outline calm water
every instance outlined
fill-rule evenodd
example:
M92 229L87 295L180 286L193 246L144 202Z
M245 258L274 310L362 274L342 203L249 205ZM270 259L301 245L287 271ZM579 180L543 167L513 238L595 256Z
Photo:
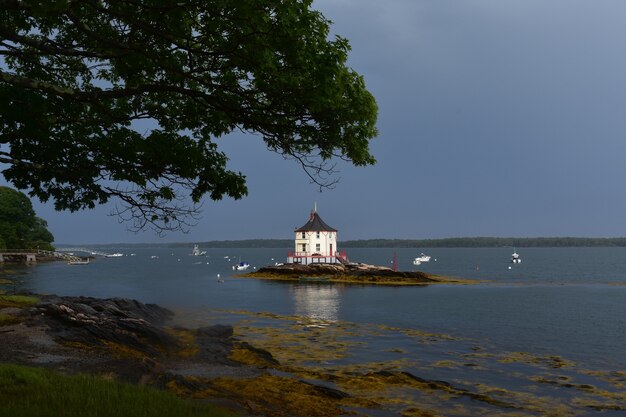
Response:
M71 266L58 262L18 270L19 288L35 292L102 297L130 297L145 302L157 303L174 310L189 323L200 325L217 322L236 324L241 317L231 311L241 310L307 317L330 323L348 322L364 326L386 326L450 335L457 339L454 343L415 347L415 341L392 332L372 339L364 347L354 349L352 359L362 361L382 361L388 359L390 348L415 353L423 365L468 354L476 345L496 356L505 352L523 352L540 356L558 356L577 363L586 370L626 370L626 248L519 248L522 264L509 264L512 248L443 249L439 248L395 249L401 270L419 269L430 273L486 280L478 285L436 285L424 287L388 287L287 283L235 278L231 266L235 261L244 260L257 267L284 261L287 249L209 249L206 257L189 256L190 248L134 248L113 247L99 249L110 252L120 251L129 256L97 259L87 266ZM348 254L352 261L391 266L394 249L349 249ZM425 367L419 370L424 377L461 379L458 371ZM475 380L500 378L503 385L507 384L498 365L491 364L491 372L471 376ZM430 262L414 267L411 261L421 251L434 257ZM224 278L224 282L218 282L217 274Z

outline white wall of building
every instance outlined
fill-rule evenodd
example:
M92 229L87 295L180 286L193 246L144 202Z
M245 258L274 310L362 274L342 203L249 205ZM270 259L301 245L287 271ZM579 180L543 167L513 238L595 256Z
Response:
M307 231L305 232L296 232L295 237L295 252L299 254L310 256L314 254L319 254L323 256L334 256L337 251L337 232L325 231Z

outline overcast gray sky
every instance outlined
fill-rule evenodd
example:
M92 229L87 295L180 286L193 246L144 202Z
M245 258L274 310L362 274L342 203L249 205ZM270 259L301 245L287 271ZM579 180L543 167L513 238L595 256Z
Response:
M377 165L360 169L341 164L341 181L335 189L319 193L296 164L264 150L259 138L238 136L221 139L219 144L231 157L230 166L247 174L250 195L243 200L205 201L201 220L188 234L172 233L161 239L152 232L132 234L113 217L108 217L111 206L74 214L54 212L50 205L34 204L39 215L47 220L58 243L193 241L256 238L292 238L294 228L304 224L315 201L322 219L339 231L339 240L370 238L433 238L459 236L626 236L626 162L626 23L626 1L617 0L316 0L313 6L334 22L333 32L349 39L352 49L349 65L363 75L379 106L379 137L371 143Z

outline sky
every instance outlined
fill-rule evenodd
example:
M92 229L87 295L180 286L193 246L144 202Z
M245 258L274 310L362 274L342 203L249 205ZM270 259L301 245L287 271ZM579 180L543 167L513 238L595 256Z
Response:
M370 144L378 163L367 168L338 163L340 181L335 188L321 192L295 163L265 149L259 137L234 135L219 140L219 147L230 157L229 168L247 174L249 195L242 200L204 201L200 221L187 233L170 232L161 238L152 231L134 233L109 214L113 205L77 213L55 212L51 204L33 203L38 215L46 219L57 243L189 242L265 238L291 239L295 228L305 224L314 205L325 222L338 230L338 240L381 238L417 239L468 236L583 236L605 237L626 236L626 24L626 2L620 0L358 0L315 0L313 6L333 22L332 32L348 39L352 48L348 65L362 75L379 106L378 135Z

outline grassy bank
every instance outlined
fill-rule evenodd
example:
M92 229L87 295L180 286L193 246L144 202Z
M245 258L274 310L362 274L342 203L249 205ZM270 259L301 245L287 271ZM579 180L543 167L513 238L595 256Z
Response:
M0 308L11 307L22 308L29 307L37 303L40 300L37 298L32 296L22 295L0 295Z
M0 416L23 417L48 417L67 416L96 417L139 417L157 416L180 417L223 417L235 415L217 407L181 399L170 393L150 388L134 386L87 375L67 376L47 370L6 364L0 364Z

